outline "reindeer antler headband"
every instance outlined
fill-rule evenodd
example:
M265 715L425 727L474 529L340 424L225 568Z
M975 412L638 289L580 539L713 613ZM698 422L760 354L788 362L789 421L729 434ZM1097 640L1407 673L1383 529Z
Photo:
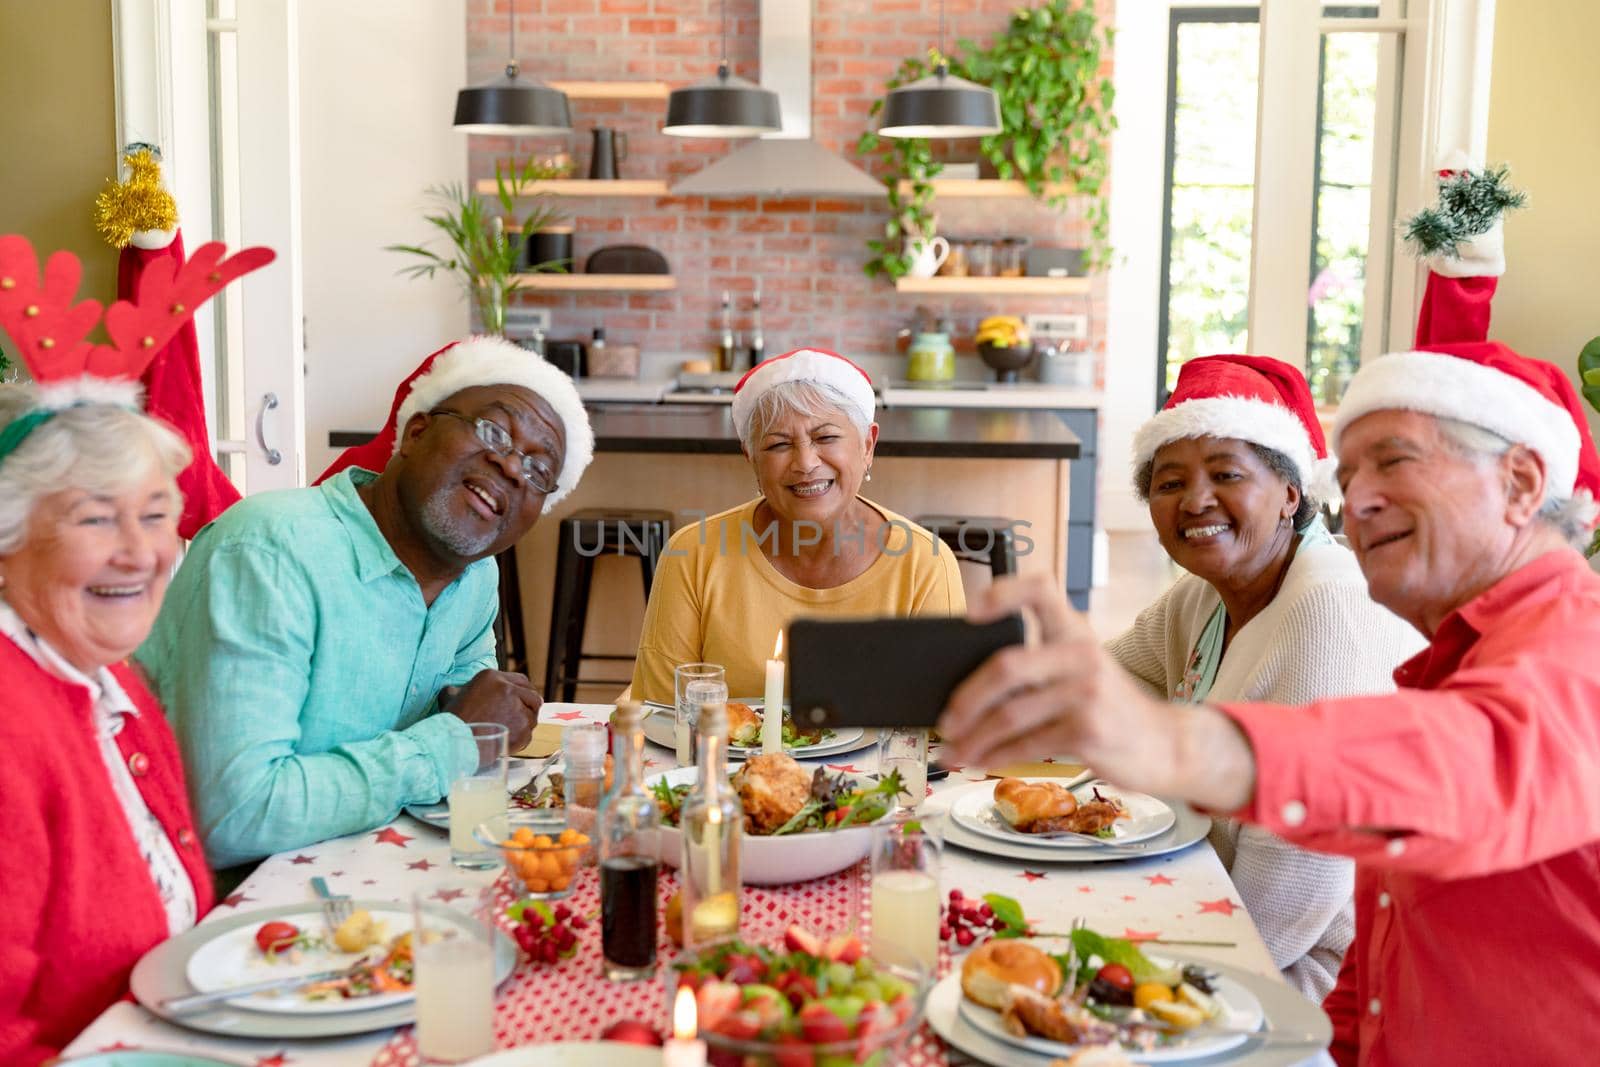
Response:
M136 407L137 382L147 365L204 302L234 279L271 262L276 253L265 247L248 248L224 260L225 248L219 241L202 245L182 267L169 258L153 262L141 275L135 301L117 301L103 316L111 345L90 344L85 338L101 317L101 303L92 299L73 303L81 275L81 262L71 252L59 251L50 256L42 273L32 243L18 235L0 236L0 325L11 338L40 388L41 405L0 430L0 462L35 429L68 407L98 403Z

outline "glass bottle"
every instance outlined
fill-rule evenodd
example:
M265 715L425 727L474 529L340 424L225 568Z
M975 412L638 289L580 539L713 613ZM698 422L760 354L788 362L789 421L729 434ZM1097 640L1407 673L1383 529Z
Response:
M734 369L736 357L735 340L731 319L731 293L725 289L722 294L721 317L721 329L715 371L729 371Z
M563 796L568 826L589 837L591 843L582 850L580 865L587 866L593 864L595 857L593 841L596 832L598 813L604 787L607 728L598 724L577 724L566 729L563 739L564 773Z
M680 869L683 899L683 928L685 944L688 948L734 935L738 931L741 881L739 865L743 809L728 779L726 757L728 727L725 703L702 705L698 722L697 779L681 811L683 855Z
M760 364L765 358L765 346L762 320L760 283L758 279L754 295L754 300L752 309L751 336L749 346L749 366L752 368Z
M659 811L643 783L644 736L642 707L636 703L623 703L613 718L614 788L603 797L599 814L600 874L604 976L611 981L629 981L654 977L656 954Z

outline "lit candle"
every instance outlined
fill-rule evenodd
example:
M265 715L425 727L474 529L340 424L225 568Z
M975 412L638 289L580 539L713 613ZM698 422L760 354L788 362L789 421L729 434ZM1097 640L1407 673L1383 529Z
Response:
M664 1067L705 1067L707 1060L707 1047L705 1042L697 1039L697 1009L694 991L687 987L680 987L676 996L673 1013L673 1037L664 1044L662 1063Z
M773 657L766 661L765 686L762 732L762 754L774 754L783 751L782 740L782 717L784 686L784 664L781 658L783 635L781 628L775 642Z

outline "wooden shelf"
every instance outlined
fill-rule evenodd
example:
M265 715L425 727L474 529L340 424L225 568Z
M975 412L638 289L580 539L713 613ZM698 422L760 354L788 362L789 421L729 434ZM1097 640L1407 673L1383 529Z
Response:
M667 181L658 180L620 180L553 179L532 182L524 187L524 196L530 196L541 193L558 196L632 197L664 197L670 195ZM479 180L476 184L477 192L487 195L495 195L498 191L496 181L491 178Z
M666 82L652 81L552 81L547 84L564 93L571 99L581 99L667 100L671 88Z
M957 295L964 294L1045 295L1058 296L1087 294L1090 290L1090 279L1083 277L981 277L936 276L928 278L898 278L895 283L897 291L905 293Z
M1031 195L1023 182L1018 180L978 179L942 179L936 178L931 181L936 197L981 199L996 198L1025 198ZM1077 190L1069 183L1047 183L1044 188L1045 196L1070 195ZM911 182L902 181L898 184L903 195L911 193Z
M519 282L519 291L591 292L596 291L625 291L646 292L674 290L677 286L676 277L664 274L594 274L525 273L515 275Z

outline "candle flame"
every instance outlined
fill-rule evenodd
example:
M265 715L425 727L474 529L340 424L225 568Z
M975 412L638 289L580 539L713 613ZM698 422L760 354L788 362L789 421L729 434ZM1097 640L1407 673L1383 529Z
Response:
M783 632L781 629L777 635L772 659L776 660L781 658L783 645Z
M694 991L687 987L680 987L676 996L673 1014L673 1028L674 1038L678 1040L692 1040L697 1034L697 1007Z

